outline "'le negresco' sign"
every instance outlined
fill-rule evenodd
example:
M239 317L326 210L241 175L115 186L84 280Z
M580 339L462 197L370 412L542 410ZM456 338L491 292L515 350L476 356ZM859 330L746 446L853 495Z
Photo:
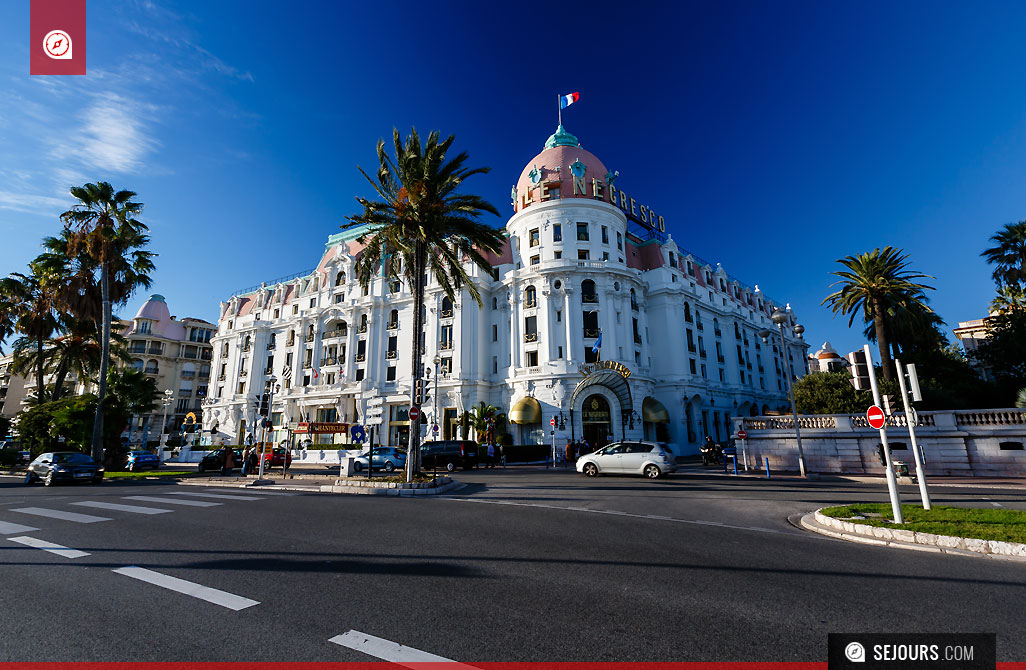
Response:
M628 217L646 227L664 233L666 229L664 217L656 214L653 210L639 203L624 191L615 187L610 179L602 180L593 177L588 185L585 176L572 175L574 196L590 196L596 199L605 201L621 209ZM559 182L530 183L521 200L521 208L525 208L533 204L533 191L540 189L542 202L559 196ZM586 187L590 186L590 194Z

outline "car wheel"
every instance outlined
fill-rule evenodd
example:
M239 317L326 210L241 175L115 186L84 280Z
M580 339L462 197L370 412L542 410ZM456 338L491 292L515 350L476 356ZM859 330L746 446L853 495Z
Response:
M386 461L384 465L384 470L389 473L394 472L395 468L394 464L390 461Z
M649 478L654 479L661 477L661 472L657 465L649 464L644 469L644 475Z
M455 470L456 466L455 462L449 461L451 462L446 463L446 469L448 472L452 472Z
M205 468L204 463L200 462L197 469L198 473L203 473L205 472Z
M594 477L598 475L598 470L597 466L593 463L586 463L583 467L583 472L586 476L590 477Z
M53 471L49 471L43 481L45 486L53 486L55 482L53 476Z
M354 465L353 466L354 472L361 472L362 468L362 464L358 461L354 461Z

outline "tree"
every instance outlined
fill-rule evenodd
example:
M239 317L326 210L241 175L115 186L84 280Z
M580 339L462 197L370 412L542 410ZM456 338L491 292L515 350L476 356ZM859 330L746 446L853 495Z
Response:
M153 270L152 254L142 249L148 244L147 227L135 218L142 211L143 205L134 201L135 193L127 190L117 191L106 181L72 188L71 193L80 203L60 216L64 219L68 254L72 257L84 256L91 259L100 276L102 322L101 327L101 351L97 405L91 444L91 454L98 462L103 456L103 423L111 337L112 301L117 296L126 301L137 285L149 286L148 272ZM134 276L126 277L124 271L126 265Z
M995 266L992 276L996 284L1015 286L1022 288L1026 287L1026 221L1006 224L999 232L989 238L995 245L981 253L987 262Z
M414 296L412 333L419 333L423 330L424 277L429 271L451 300L463 287L480 306L480 293L464 266L469 260L488 273L492 269L482 252L498 253L504 242L502 231L479 222L483 213L499 214L496 208L479 196L457 193L457 189L471 176L488 172L489 168L468 168L464 166L469 156L464 152L447 161L447 153L454 140L452 135L440 143L438 131L432 131L423 147L414 128L403 142L398 130L393 131L394 158L387 154L383 138L377 142L378 168L373 178L359 168L380 199L356 198L363 211L349 217L343 229L360 229L362 233L358 240L364 247L356 260L355 275L364 289L382 271L391 280L399 279L401 274ZM414 424L410 431L406 477L409 482L419 470L419 431ZM411 338L412 388L416 388L424 375L419 336ZM416 402L411 390L411 405Z
M800 414L837 414L865 412L873 403L872 392L855 390L851 380L851 374L845 370L836 372L814 373L803 376L793 382L796 406Z
M507 417L499 408L480 400L477 405L464 414L464 418L469 426L474 430L476 439L480 441L482 436L487 435L489 439L495 440L495 432L502 432ZM493 431L490 435L489 429Z
M841 289L826 297L822 303L829 306L835 314L850 315L849 328L853 323L855 318L860 312L866 323L873 322L884 379L890 380L894 378L888 335L888 308L928 309L922 302L925 290L932 290L933 287L917 283L913 280L931 276L906 270L910 260L899 250L889 246L838 260L847 270L831 273L841 278L831 286L841 285Z
M1000 313L1017 309L1026 309L1026 290L1017 286L1008 284L1003 284L998 287L996 295L990 304L990 311L993 313Z
M54 296L50 283L35 264L29 264L30 274L14 273L0 280L0 342L17 331L25 336L25 340L16 345L16 369L24 371L26 367L26 359L30 358L35 373L37 389L36 400L41 403L45 400L44 373L46 359L44 347L46 341L58 326L54 311Z
M1015 406L1018 408L1026 408L1026 388L1021 388L1017 394Z
M1007 406L1013 402L1016 392L1026 384L1026 309L1011 309L987 318L988 337L980 343L973 355L992 371L995 380L1000 386L1003 399L1002 406Z
M11 426L12 424L10 419L4 416L0 416L0 440L7 437L10 433Z

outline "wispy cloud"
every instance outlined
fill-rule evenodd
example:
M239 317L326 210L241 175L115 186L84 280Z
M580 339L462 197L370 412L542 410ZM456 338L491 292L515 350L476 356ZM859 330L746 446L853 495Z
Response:
M52 196L4 191L0 191L0 209L32 214L45 215L67 209L69 204L67 200Z
M132 102L118 95L98 96L84 113L82 123L69 141L58 146L58 154L83 166L105 172L133 173L144 164L144 159L158 144L155 138L150 135L144 117L148 108L141 104Z

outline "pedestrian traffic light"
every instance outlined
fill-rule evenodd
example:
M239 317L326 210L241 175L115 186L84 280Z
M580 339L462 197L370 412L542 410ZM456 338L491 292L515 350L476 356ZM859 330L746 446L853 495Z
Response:
M871 390L871 384L869 376L869 371L864 351L859 350L851 352L847 355L847 359L850 365L850 371L852 375L852 384L856 390Z

